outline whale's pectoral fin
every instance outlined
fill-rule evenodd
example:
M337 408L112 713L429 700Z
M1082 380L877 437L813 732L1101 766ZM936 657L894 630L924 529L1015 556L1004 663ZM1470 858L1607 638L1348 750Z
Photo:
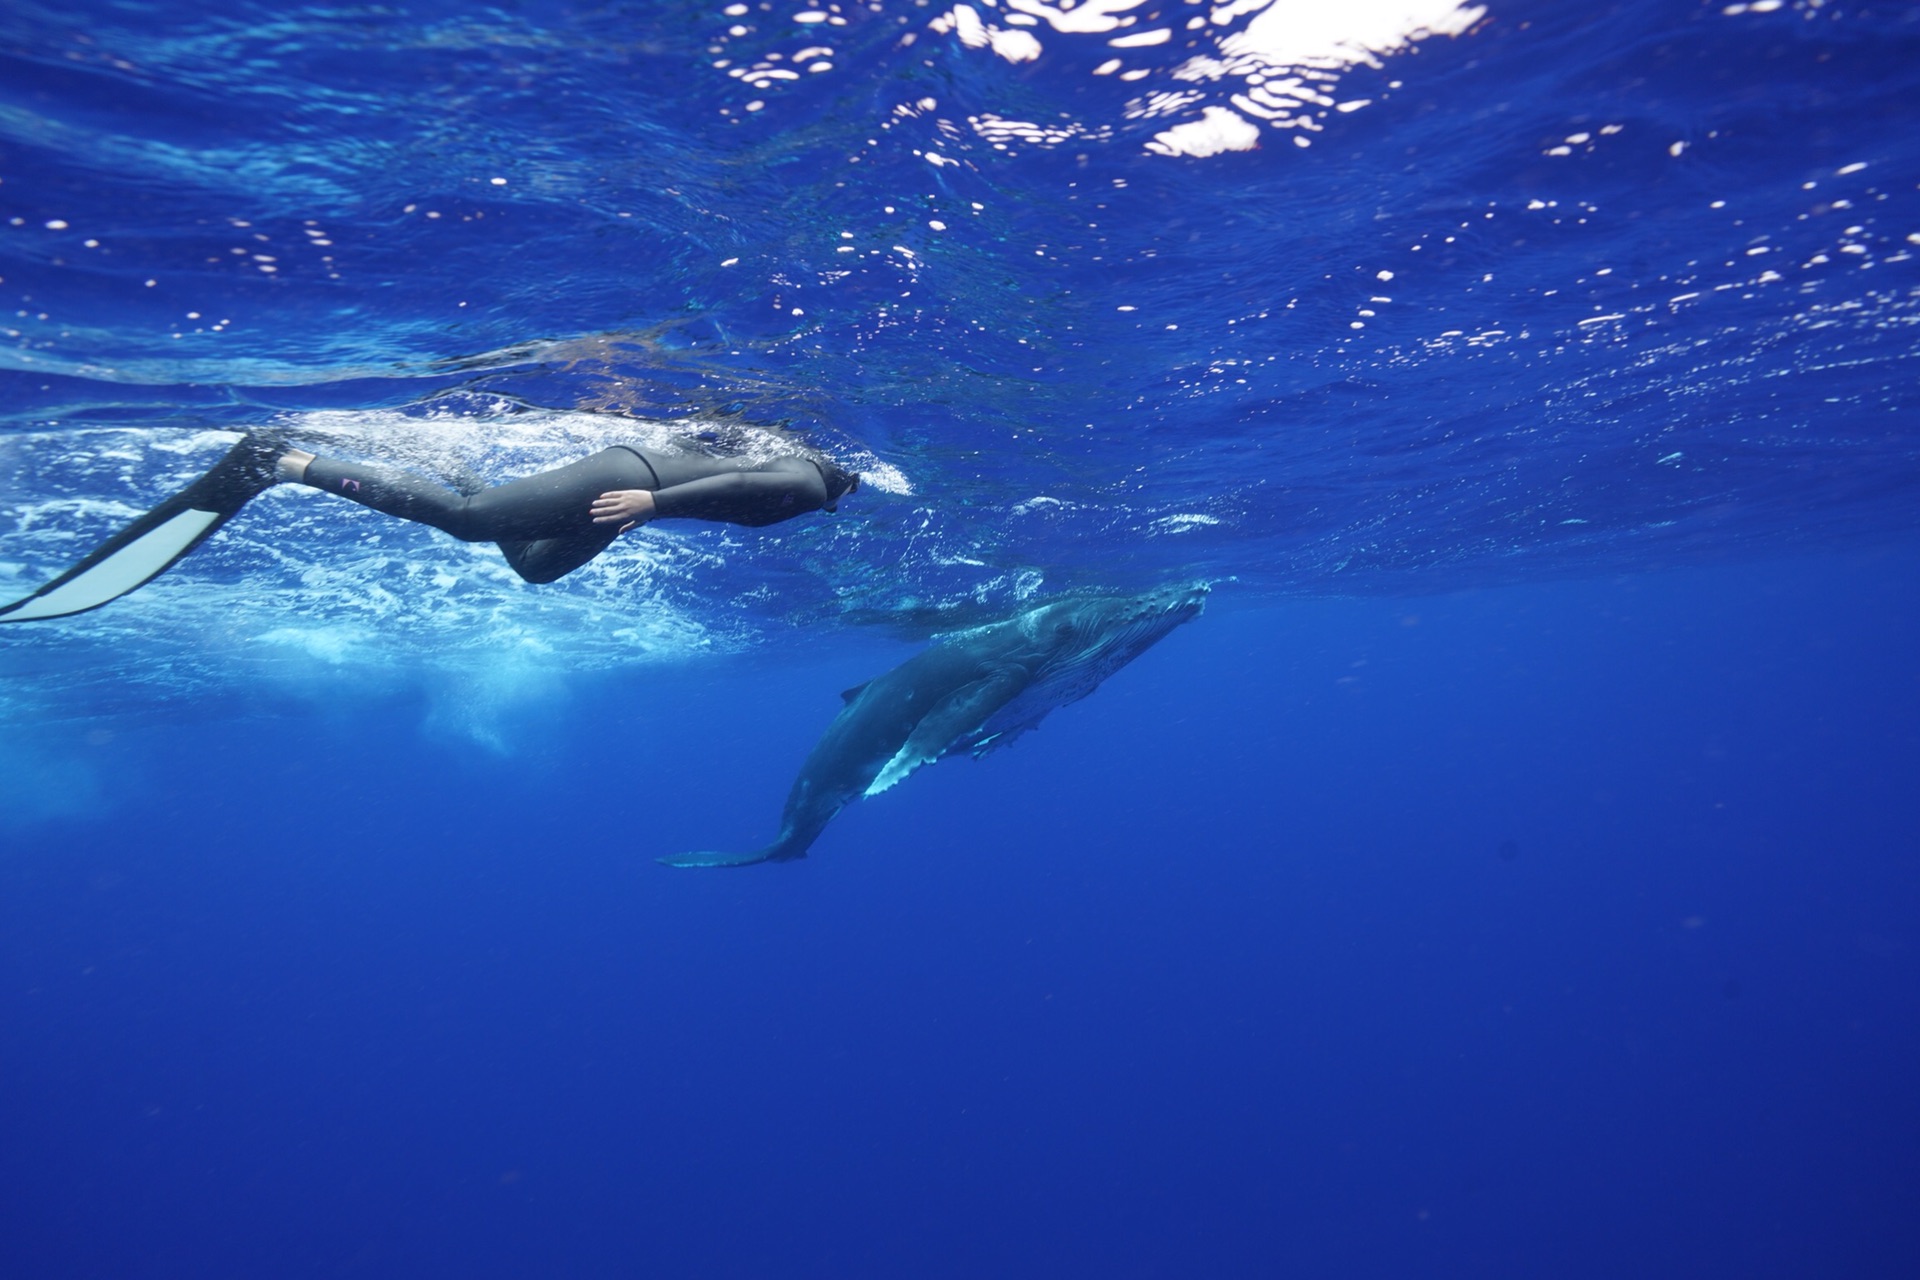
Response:
M923 716L901 748L883 768L863 794L869 798L891 788L922 765L938 761L961 736L978 727L1026 686L1025 672L1001 672L961 687Z

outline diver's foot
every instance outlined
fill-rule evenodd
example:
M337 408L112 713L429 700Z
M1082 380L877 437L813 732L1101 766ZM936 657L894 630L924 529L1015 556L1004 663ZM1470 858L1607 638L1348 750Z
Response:
M234 445L194 487L196 498L214 497L216 501L236 500L242 502L284 481L282 458L290 452L284 440L268 434L250 432Z
M308 464L316 457L313 453L295 448L285 448L279 455L275 464L275 473L279 482L304 483Z
M260 433L248 433L202 476L175 497L191 508L231 516L253 497L283 482L280 459L290 451L284 440Z
M222 460L217 469L227 472L259 491L283 483L304 482L307 466L316 455L289 445L283 436L273 432L252 431L246 434Z
M247 432L218 465L218 469L230 471L237 476L244 476L263 489L280 482L279 467L280 459L289 450L283 438L263 432Z

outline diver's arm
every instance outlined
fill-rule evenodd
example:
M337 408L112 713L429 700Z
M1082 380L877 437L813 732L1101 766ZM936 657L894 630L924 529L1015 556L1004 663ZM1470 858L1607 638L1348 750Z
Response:
M592 504L595 524L621 522L620 532L651 519L686 518L725 522L756 527L773 524L824 507L828 499L825 484L815 468L757 472L735 472L705 477L654 491L630 490L605 493Z

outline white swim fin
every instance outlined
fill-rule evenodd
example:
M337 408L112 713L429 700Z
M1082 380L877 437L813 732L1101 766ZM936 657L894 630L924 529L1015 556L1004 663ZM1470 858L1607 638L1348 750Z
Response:
M0 624L68 616L99 607L144 585L194 549L257 495L278 482L275 465L285 446L250 434L197 481L134 521L72 568L24 598L0 608Z

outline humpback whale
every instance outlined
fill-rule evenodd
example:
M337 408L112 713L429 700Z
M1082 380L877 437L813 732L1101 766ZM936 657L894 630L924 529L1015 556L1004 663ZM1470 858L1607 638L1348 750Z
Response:
M660 859L671 866L733 866L801 858L838 811L854 800L888 790L921 766L964 751L979 757L1034 728L1054 709L1088 696L1106 678L1201 612L1209 586L1197 584L1138 595L1089 596L1046 604L1005 621L948 635L892 670L843 694L844 706L805 760L787 798L777 839L760 849L739 853L700 851Z

